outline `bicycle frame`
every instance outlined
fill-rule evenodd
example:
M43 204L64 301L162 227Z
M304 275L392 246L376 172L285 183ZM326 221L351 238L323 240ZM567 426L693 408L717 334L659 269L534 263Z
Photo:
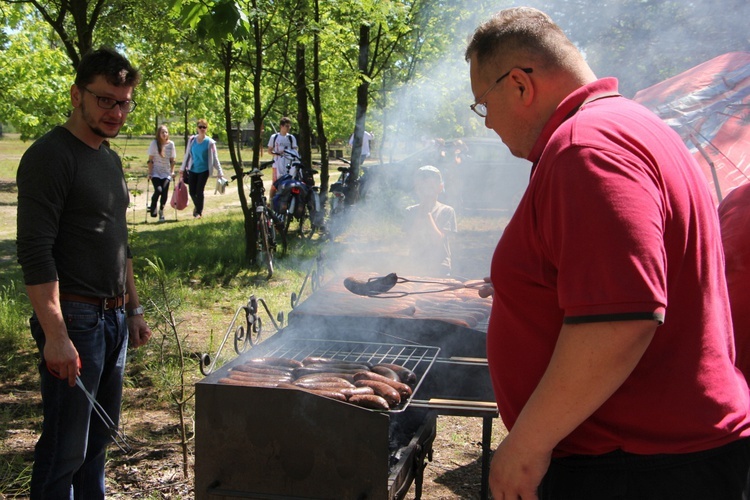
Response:
M274 222L278 219L272 210L267 204L267 200L265 196L265 187L262 179L263 173L260 171L272 165L273 161L261 163L258 169L254 169L248 172L242 172L242 177L250 176L250 188L249 192L251 203L251 208L255 214L257 221L257 231L256 240L257 246L256 255L258 260L263 260L268 272L267 276L270 280L273 274L273 256L276 246L276 238ZM231 180L235 180L238 176L232 176Z
M283 220L282 229L282 246L286 251L288 230L292 220L298 220L300 227L300 234L306 232L303 226L306 220L310 219L310 237L317 229L322 228L322 209L319 196L319 189L315 184L314 176L317 171L305 165L296 151L292 150L285 150L284 157L291 160L289 169L290 174L277 180L276 186L278 199L274 199L274 204Z

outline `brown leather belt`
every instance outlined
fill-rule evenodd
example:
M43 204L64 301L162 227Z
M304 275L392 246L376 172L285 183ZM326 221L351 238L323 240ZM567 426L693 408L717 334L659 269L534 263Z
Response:
M60 300L65 301L70 301L79 302L101 306L105 310L120 308L127 304L129 299L128 294L125 294L117 297L109 298L100 298L68 293L60 293Z

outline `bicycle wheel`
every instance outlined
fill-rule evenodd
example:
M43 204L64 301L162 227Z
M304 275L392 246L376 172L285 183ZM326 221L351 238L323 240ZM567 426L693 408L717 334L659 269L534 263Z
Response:
M274 247L272 243L272 239L269 233L269 221L265 212L260 212L258 215L258 255L259 263L262 262L265 266L268 272L267 277L269 280L272 276L274 270L273 265L273 257Z
M313 191L308 202L308 208L307 213L309 220L310 227L309 234L307 234L308 239L313 237L312 236L317 232L322 230L324 223L323 218L324 214L323 213L319 195L317 192Z
M330 209L326 226L329 236L329 238L333 240L343 232L344 223L343 220L345 215L344 212L345 208L343 199L333 196L330 202Z
M288 249L289 239L289 230L291 223L294 218L293 213L288 213L283 216L283 221L280 232L281 233L282 253L284 255L286 255Z
M311 217L306 207L304 212L299 219L299 233L300 237L306 239L311 237L314 229L312 225Z

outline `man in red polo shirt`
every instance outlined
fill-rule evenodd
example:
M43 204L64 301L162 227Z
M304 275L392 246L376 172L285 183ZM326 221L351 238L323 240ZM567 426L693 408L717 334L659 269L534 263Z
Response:
M726 265L725 269L730 300L735 337L736 349L736 365L743 373L746 379L750 381L750 183L741 186L730 192L718 206Z
M718 220L704 177L677 134L645 108L619 95L614 78L597 79L573 44L547 15L530 7L503 10L476 30L466 51L475 103L471 106L500 137L514 155L534 162L529 186L495 251L490 274L495 298L488 333L488 359L499 410L509 432L492 459L490 483L495 498L648 499L744 498L750 462L750 400L745 379L735 368L731 318L724 274Z

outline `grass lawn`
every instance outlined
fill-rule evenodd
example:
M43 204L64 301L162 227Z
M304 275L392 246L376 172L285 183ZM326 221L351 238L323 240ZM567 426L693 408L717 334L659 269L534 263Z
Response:
M316 237L306 243L296 239L288 256L277 256L275 277L268 281L262 271L247 268L243 261L244 245L243 219L235 181L230 183L223 195L214 193L214 180L210 179L206 189L206 204L203 220L193 220L190 207L180 212L167 206L165 222L159 223L147 215L147 202L146 153L151 137L128 138L123 136L112 140L112 147L121 155L132 197L128 217L137 274L144 275L147 260L161 259L170 274L184 289L180 304L184 330L203 339L222 334L238 306L244 305L251 294L264 298L274 313L290 311L292 292L299 294L304 278L319 257L325 271L344 274L354 269L388 273L403 253L399 241L399 214L410 201L404 194L381 193L362 208L348 232L334 242L321 241ZM0 287L13 285L22 292L21 274L15 255L16 169L21 156L31 142L22 142L14 134L7 134L0 141ZM509 214L489 213L459 213L459 228L461 235L454 243L454 274L469 278L480 278L487 275L491 253ZM220 143L219 156L228 178L233 173L228 149ZM181 161L182 138L177 138L178 165ZM245 159L250 159L251 153L247 150Z
M165 429L136 435L145 442L143 449L172 450L175 439L175 413L169 393L174 391L174 365L170 357L170 332L155 310L160 299L148 261L162 261L167 275L167 290L186 358L190 361L184 386L189 387L201 377L196 361L201 353L209 353L213 359L225 333L230 337L217 365L235 356L229 322L251 295L264 299L275 318L289 315L292 293L299 295L307 274L314 268L321 280L344 276L353 271L370 271L385 274L395 270L403 251L398 220L410 198L402 193L380 192L368 202L357 205L347 230L333 241L315 236L309 242L294 238L288 255L276 257L274 277L267 281L264 271L248 268L243 259L244 249L243 218L235 182L230 183L223 195L215 194L213 180L209 180L203 219L193 220L191 207L183 211L166 210L166 221L160 223L146 214L146 153L150 138L116 138L111 145L122 155L132 197L128 217L131 244L141 300L147 307L147 320L157 333L146 347L129 352L123 421L129 431L159 422ZM24 320L31 311L24 293L15 247L17 191L14 178L19 160L29 144L8 133L0 142L0 309L11 303L26 307L20 320L16 317L9 332L0 312L0 423L0 489L0 496L11 491L26 492L32 446L41 421L36 372L37 354ZM510 214L501 212L458 212L459 237L453 243L454 275L477 279L487 275L492 252ZM444 469L437 468L437 476L461 463L475 463L480 452L475 445L481 434L481 425L475 424L471 433L449 433L444 429L467 428L466 419L441 423L448 438ZM150 467L145 459L132 465L139 473L130 474L124 461L110 463L108 474L111 489ZM151 466L156 483L168 462L170 467L179 463L178 453L173 451ZM220 145L219 156L227 177L232 175L228 150ZM273 332L270 321L264 317L265 337ZM112 498L132 498L128 492ZM309 280L301 299L310 292ZM467 475L476 481L477 471ZM505 434L496 431L495 441ZM461 450L461 461L454 457Z

